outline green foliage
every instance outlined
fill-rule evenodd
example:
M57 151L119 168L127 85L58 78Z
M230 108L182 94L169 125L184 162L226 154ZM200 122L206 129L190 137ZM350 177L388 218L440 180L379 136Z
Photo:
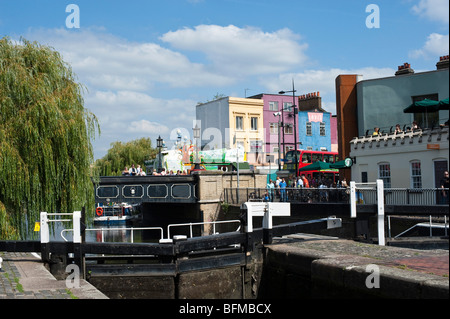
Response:
M84 206L93 211L94 201L94 192L89 170L94 158L91 140L99 128L96 116L85 109L82 94L83 88L76 80L70 66L63 61L59 53L48 47L22 40L18 45L6 37L0 41L0 223L1 229L0 238L23 236L33 225L39 218L40 211L55 212L72 212L80 209Z
M139 165L144 169L144 161L155 158L158 151L156 148L152 148L152 144L150 138L142 138L124 143L118 142L112 143L110 148L107 153L102 159L98 159L95 164L96 175L103 176L120 176L125 166L130 168L132 164Z

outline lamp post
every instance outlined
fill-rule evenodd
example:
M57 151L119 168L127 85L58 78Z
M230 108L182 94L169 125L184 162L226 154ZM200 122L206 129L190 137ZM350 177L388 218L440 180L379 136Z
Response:
M294 148L295 152L294 151L295 157L295 165L296 177L298 177L298 165L297 146L297 136L296 123L296 119L298 112L296 107L295 98L295 92L296 92L294 84L294 80L292 80L292 86L294 88L290 91L280 91L279 94L292 93L293 95L293 100L294 120L294 144L295 144Z
M193 127L193 132L194 138L196 141L196 153L195 164L194 168L195 170L200 169L199 161L198 160L199 156L198 145L198 141L200 138L200 133L201 129L199 128L197 124L196 124L194 128Z
M159 154L158 169L158 173L161 173L162 169L162 166L161 151L163 143L163 139L159 136L157 140L157 146L159 149Z
M281 143L280 131L281 121L281 114L280 112L276 112L272 114L276 117L278 116L279 117L278 124L278 170L281 171L281 149L280 151Z

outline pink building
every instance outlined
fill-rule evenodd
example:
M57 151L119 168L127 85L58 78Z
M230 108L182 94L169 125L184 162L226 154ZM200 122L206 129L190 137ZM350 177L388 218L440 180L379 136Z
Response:
M280 144L280 153L282 159L284 152L295 149L295 141L294 134L297 134L297 143L299 142L298 129L298 124L297 122L296 132L294 132L294 118L293 99L292 95L264 94L258 94L249 98L257 99L261 99L264 101L263 114L263 119L265 131L265 141L264 150L266 154L274 155L275 163L278 158L278 149ZM284 124L284 130L278 130L279 126ZM296 105L298 108L298 98L296 95L295 100Z

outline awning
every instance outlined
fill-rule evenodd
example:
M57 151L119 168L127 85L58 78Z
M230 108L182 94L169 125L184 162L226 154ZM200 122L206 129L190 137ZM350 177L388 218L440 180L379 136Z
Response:
M248 162L239 162L239 169L250 169L250 166ZM238 163L234 162L232 164L234 170L237 170L237 164Z
M330 164L330 168L338 169L349 168L353 165L353 162L351 158L349 157L345 159L334 163L332 164Z
M306 166L298 170L301 172L304 171L319 170L323 170L330 169L330 164L325 162L319 161L318 161L314 163Z
M430 113L439 111L440 107L440 103L441 102L433 100L425 99L424 100L415 102L413 103L403 110L404 113Z
M449 98L445 98L447 99L444 99L440 101L439 102L439 109L442 110L449 110Z

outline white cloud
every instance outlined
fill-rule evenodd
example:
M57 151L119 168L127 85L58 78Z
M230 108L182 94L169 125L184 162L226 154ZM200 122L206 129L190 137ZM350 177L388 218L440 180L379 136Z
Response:
M448 30L449 18L449 0L420 0L420 2L412 7L412 12L422 18L430 21L437 22ZM426 41L422 48L411 51L409 53L409 58L423 58L427 59L432 58L436 59L439 56L448 54L449 50L449 35L447 34L433 33L428 36Z
M420 2L412 7L412 11L416 14L431 21L441 22L445 24L449 23L449 0L420 0Z
M432 34L428 36L427 40L422 48L417 50L412 51L408 54L412 58L428 58L432 57L434 58L445 55L449 53L449 35L444 35L436 33L432 33Z
M156 122L151 122L147 120L143 119L142 120L136 121L132 121L130 125L130 132L138 133L143 134L165 134L169 133L169 128L166 126Z
M44 44L48 44L56 49L62 54L65 61L69 62L78 75L86 81L86 85L104 89L115 89L143 91L151 88L158 83L164 83L173 87L193 87L207 84L222 85L228 84L234 80L211 72L202 64L190 62L188 58L182 54L165 48L155 43L142 43L132 42L109 34L101 30L84 28L77 32L65 29L48 29L32 30L28 36Z
M249 27L241 28L231 25L224 27L216 25L199 25L192 29L188 28L167 33L160 37L162 41L170 43L174 48L204 53L217 71L226 74L250 75L283 72L291 68L303 65L307 59L305 52L308 45L299 43L300 36L287 29L282 29L271 33L265 32L257 28Z

